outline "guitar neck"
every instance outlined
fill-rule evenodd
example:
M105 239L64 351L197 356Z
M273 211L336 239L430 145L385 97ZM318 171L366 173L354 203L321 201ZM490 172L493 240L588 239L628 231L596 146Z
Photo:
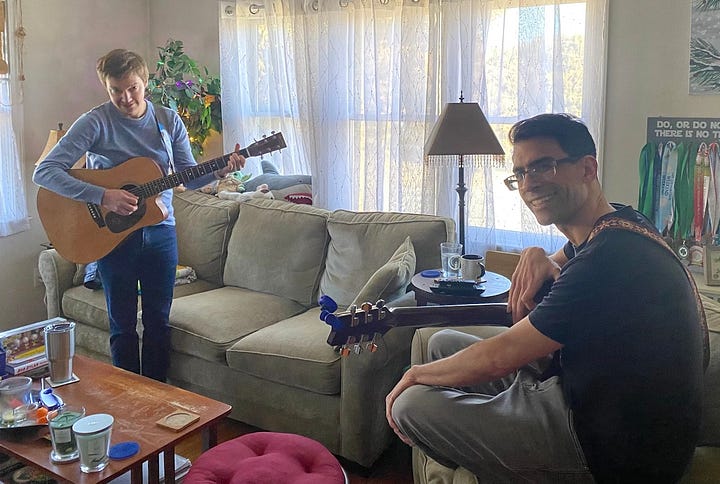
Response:
M232 153L196 165L179 172L174 173L133 188L131 192L141 198L147 198L205 175L210 174L227 166ZM241 156L249 157L248 149L243 149L238 152Z
M388 314L382 324L392 327L432 327L491 325L508 326L512 325L512 316L507 311L507 303L486 303L484 304L450 305L442 306L398 307L388 309Z

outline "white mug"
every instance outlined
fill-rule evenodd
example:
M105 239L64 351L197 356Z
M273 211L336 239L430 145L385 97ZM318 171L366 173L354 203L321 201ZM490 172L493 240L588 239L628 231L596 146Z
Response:
M479 255L471 254L466 254L461 257L461 273L464 280L473 280L477 281L485 274L484 257Z

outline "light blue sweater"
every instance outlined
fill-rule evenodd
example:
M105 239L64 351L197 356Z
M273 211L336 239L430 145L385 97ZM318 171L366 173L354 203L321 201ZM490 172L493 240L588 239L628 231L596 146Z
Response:
M160 106L156 107L148 100L146 113L139 120L122 115L109 101L80 116L35 170L33 180L36 184L75 200L100 204L105 188L90 184L73 177L66 172L83 154L87 154L87 168L105 169L114 167L133 157L147 157L153 159L161 169L164 175L168 174L169 157L162 140L155 117L155 113L170 137L176 173L197 164L192 154L186 129L176 111ZM162 223L174 225L172 201L172 190L165 190L158 196L168 209L169 215ZM187 183L188 188L198 188L214 180L213 174L209 174Z

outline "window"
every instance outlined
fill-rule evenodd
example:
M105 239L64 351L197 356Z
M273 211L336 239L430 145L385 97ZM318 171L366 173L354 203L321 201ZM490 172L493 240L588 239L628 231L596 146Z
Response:
M564 1L558 0L269 0L221 2L220 30L224 134L227 144L252 138L270 130L282 130L290 148L274 158L282 173L312 173L315 204L332 209L379 210L432 213L457 218L457 169L453 166L430 167L423 164L423 146L445 102L458 102L461 92L466 102L478 102L507 150L508 166L466 168L467 251L479 252L489 248L513 249L536 244L553 251L564 241L553 228L539 227L516 193L508 193L501 180L510 173L507 133L513 122L541 112L570 112L584 118L601 147L607 0Z
M7 28L14 25L16 6L14 2L1 1L0 6L1 15L0 22L2 46L0 57L0 220L0 236L7 236L29 229L23 172L18 146L19 145L14 126L20 126L21 101L20 88L21 77L19 57L12 54L19 52L13 36L8 35L8 31L15 31L15 28Z

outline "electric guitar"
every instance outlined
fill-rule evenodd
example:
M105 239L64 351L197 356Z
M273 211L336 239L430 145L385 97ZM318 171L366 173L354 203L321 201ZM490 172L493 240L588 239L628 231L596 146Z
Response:
M48 238L60 255L74 263L88 263L99 259L106 255L132 233L141 228L159 223L168 217L168 210L158 197L161 192L226 167L232 153L230 153L164 177L160 168L152 159L145 157L132 158L115 167L105 170L83 169L72 169L67 172L78 179L102 187L128 190L139 198L138 209L127 217L107 210L96 204L73 200L41 187L37 196L38 213ZM262 155L287 147L281 132L263 138L237 152L247 158Z

